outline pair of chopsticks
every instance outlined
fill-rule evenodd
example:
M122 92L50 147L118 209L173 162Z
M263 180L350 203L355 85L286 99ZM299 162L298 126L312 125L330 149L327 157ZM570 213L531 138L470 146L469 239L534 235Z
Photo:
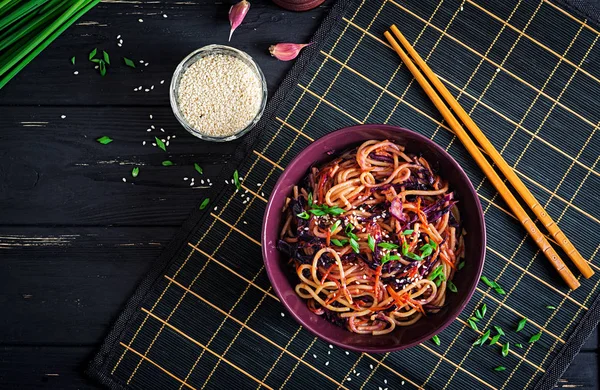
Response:
M585 278L591 277L594 272L568 239L511 168L457 101L450 93L410 44L394 24L390 29L401 45L394 38L387 30L384 35L398 55L442 115L445 120L508 205L518 219L569 287L574 290L581 285L534 223L498 174L487 160L474 142L449 109L447 104L463 123L465 127L478 142L525 202L579 270ZM407 52L411 55L412 61Z

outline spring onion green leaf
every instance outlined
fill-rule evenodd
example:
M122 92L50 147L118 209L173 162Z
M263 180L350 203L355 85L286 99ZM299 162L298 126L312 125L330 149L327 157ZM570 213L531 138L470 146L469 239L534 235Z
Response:
M112 142L114 140L107 136L103 136L101 137L96 139L96 141L104 145L106 145Z
M422 253L421 257L427 257L431 255L435 249L437 245L433 242L429 243L428 243L422 246L420 249Z
M163 141L157 137L155 135L155 141L158 147L164 151L166 152L166 147Z
M516 343L518 344L514 344L519 348L523 348L523 345L520 343Z
M358 243L354 238L350 238L350 244L355 253L359 253L360 252L359 248L359 244Z
M110 65L110 59L109 54L105 51L103 51L103 58L106 63L106 64Z
M415 261L422 261L423 259L424 258L420 256L415 254L416 253L409 252L405 255L409 258Z
M434 335L431 340L438 346L440 346L441 343L439 338L438 335Z
M308 194L308 206L311 207L313 206L313 196L312 192Z
M556 310L556 307L554 306L549 306L551 305L547 306L546 307L546 308L552 310Z
M332 233L337 229L338 229L341 223L341 220L338 220L331 226L330 231Z
M203 174L203 169L201 168L199 164L195 163L194 162L194 167L196 171L200 174Z
M505 334L503 330L498 326L494 326L494 328L499 335L505 336Z
M172 166L175 164L172 161L168 160L164 160L163 162L162 160L162 165L166 167L167 166Z
M88 58L90 60L91 60L96 56L97 52L97 48L95 48L89 53Z
M501 335L499 334L496 335L491 338L493 339L490 339L489 345L493 345L500 339Z
M237 189L240 190L241 188L241 184L239 178L239 174L237 170L235 170L233 174L233 177L234 183Z
M483 317L484 317L487 311L487 305L485 304L483 304L481 308L481 313Z
M205 209L209 203L210 201L210 199L209 198L205 198L201 204L199 208L201 210Z
M136 68L135 62L129 58L123 57L123 59L126 65L133 68Z
M139 172L139 167L134 167L131 172L132 177L136 178L138 176Z
M476 318L481 319L483 319L483 317L480 310L478 308L475 312L475 314Z
M516 329L516 332L519 332L524 328L527 321L527 318L522 318L519 322Z
M468 319L467 322L472 329L476 331L478 331L478 328L476 324L472 319Z
M459 270L463 269L465 265L465 263L466 262L462 261L458 264L457 269L458 267L458 271Z
M405 235L409 235L413 233L415 231L412 229L409 229L405 230L400 234Z
M302 219L308 220L310 217L310 215L305 211L301 212L303 213L297 214L297 218L298 217Z
M99 65L99 71L101 76L104 77L106 74L106 63L102 60L100 60Z
M375 241L373 237L369 234L368 237L368 245L372 252L376 251L375 250Z
M504 371L507 369L503 366L498 366L494 368L494 370L499 372Z
M473 344L475 346L482 345L486 342L490 335L491 331L488 329L485 333L480 336Z
M382 242L377 245L377 246L382 248L390 250L397 249L399 248L399 246L395 244L386 242Z
M505 295L506 293L501 287L497 287L496 289L495 287L495 292L499 294L500 295Z
M485 276L481 276L480 280L484 282L488 287L493 288L494 286L492 282Z
M505 357L508 355L510 348L510 342L506 342L502 347L502 356Z
M531 336L528 342L531 343L533 343L539 340L541 336L541 331Z
M479 322L479 319L475 317L470 317L471 320L475 322Z
M74 55L71 59L71 60L72 65L76 65L75 64L76 59Z
M406 256L408 252L409 246L407 242L405 242L407 241L403 242L402 247L402 254Z
M326 212L320 209L310 209L309 212L316 216L323 216L327 214Z
M457 288L453 282L449 280L447 283L447 287L451 292L455 293L457 292Z
M395 261L400 260L400 257L397 255L391 255L388 253L382 257L381 262L382 265L390 261Z
M443 273L443 266L441 265L437 265L432 272L431 271L427 277L428 280L435 280L439 275Z
M335 245L341 247L345 246L348 242L348 240L331 239L331 242Z

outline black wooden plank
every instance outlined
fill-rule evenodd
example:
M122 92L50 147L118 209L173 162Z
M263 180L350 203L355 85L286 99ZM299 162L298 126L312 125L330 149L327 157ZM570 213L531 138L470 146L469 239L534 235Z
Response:
M169 108L51 107L0 107L0 155L2 159L0 166L0 203L3 207L0 224L117 225L138 225L179 226L209 192L207 182L202 185L200 180L215 179L238 143L207 143L192 136L178 125ZM155 135L161 138L176 135L165 152L151 145ZM98 144L94 139L104 135L110 136L115 141L107 145ZM133 166L141 166L139 175L135 180L130 176ZM205 173L201 176L193 169L195 161L203 167ZM176 166L162 167L163 160L171 160ZM195 178L195 188L190 188L190 180L184 181L184 177ZM145 131L152 125L156 128L150 132Z
M141 279L175 233L177 228L164 227L150 228L84 228L80 227L66 228L4 227L0 229L0 257L3 270L0 274L0 304L5 314L0 317L0 345L94 345L100 342Z
M307 42L330 7L331 0L324 5L308 12L298 13L286 11L266 0L254 1L244 23L234 35L232 42L228 43L229 23L227 16L231 1L219 3L200 1L143 1L113 1L100 4L83 17L78 24L66 31L34 61L30 64L0 92L0 105L30 104L35 105L42 103L58 105L168 105L168 84L176 65L191 51L209 44L228 44L246 52L256 59L266 76L270 93L275 90L293 63L277 61L268 54L269 45L279 42ZM93 68L93 64L87 60L89 52L95 47L106 50L110 54L113 65L109 67L107 75L103 78ZM122 56L137 60L142 59L150 64L132 69L123 64ZM155 89L148 93L132 91L141 84L145 89L155 84ZM123 47L117 47L117 35L123 39ZM76 55L76 64L71 66L70 59ZM165 84L160 85L160 80L165 80ZM79 75L72 74L77 70Z

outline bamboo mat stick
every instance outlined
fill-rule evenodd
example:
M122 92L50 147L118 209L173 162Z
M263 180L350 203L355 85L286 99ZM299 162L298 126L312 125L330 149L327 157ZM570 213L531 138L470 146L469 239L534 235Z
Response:
M488 139L466 112L458 102L410 44L396 26L392 25L391 30L404 48L410 55L415 62L445 101L459 118L471 134L486 152L529 207L579 270L585 278L590 278L594 273L590 266L548 214Z
M500 177L493 168L445 104L431 85L404 51L387 30L384 35L394 49L422 88L429 97L459 139L509 206L517 218L528 232L541 250L550 261L550 262L570 288L574 290L580 286L578 281L531 219Z

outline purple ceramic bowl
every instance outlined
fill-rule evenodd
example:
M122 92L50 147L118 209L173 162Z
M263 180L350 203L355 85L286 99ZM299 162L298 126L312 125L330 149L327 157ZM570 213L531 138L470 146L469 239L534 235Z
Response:
M300 153L287 167L277 182L270 197L264 217L261 237L264 262L269 278L276 293L285 307L301 325L325 341L346 349L362 352L384 353L403 349L422 343L441 331L455 319L467 304L473 293L480 277L484 264L486 240L483 212L475 190L462 168L448 153L428 138L409 130L388 125L360 125L335 131L315 141ZM297 276L292 273L287 263L288 259L276 249L282 222L282 211L286 197L291 195L293 186L301 181L310 167L330 160L341 152L370 139L393 140L405 146L408 153L422 154L444 179L448 181L457 198L463 226L467 233L465 237L465 266L455 277L453 281L458 289L457 293L448 292L445 308L436 314L431 314L409 327L398 327L389 334L377 336L356 334L333 324L307 309L306 301L297 296L294 290Z

